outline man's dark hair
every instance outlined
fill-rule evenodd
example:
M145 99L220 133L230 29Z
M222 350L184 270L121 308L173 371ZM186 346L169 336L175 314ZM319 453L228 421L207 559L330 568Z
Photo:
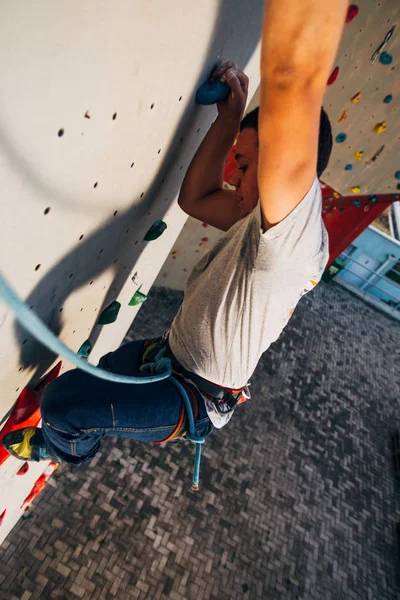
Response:
M317 174L319 179L326 167L327 167L332 149L332 136L331 125L327 114L322 107L321 111L318 148ZM254 128L258 133L258 124L259 108L256 108L244 117L240 125L240 132L247 128Z

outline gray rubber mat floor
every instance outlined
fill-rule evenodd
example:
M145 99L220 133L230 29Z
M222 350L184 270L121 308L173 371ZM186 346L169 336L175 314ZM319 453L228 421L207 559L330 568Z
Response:
M63 463L34 503L27 519L20 521L0 549L0 595L2 600L87 599L130 599L213 600L244 599L393 600L400 597L400 555L396 527L400 519L400 488L392 475L389 445L390 432L400 425L400 324L371 308L336 284L321 284L301 301L285 331L261 360L252 381L252 400L239 407L229 425L209 437L203 449L200 492L190 491L194 449L192 443L181 442L160 447L141 444L126 439L104 438L100 451L90 463L77 468ZM182 300L182 293L155 288L141 310L128 337L134 339L158 336L168 327Z

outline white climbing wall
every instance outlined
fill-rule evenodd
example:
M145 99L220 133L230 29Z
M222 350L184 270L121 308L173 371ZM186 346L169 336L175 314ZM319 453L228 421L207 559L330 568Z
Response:
M259 81L259 42L263 1L209 0L193 3L181 0L166 3L161 0L120 2L89 0L58 2L51 0L2 0L0 30L0 78L3 84L0 99L0 170L2 213L0 237L0 270L36 314L75 352L88 337L94 346L90 361L95 363L102 354L119 346L138 309L127 306L138 287L147 293L187 218L175 201L183 175L199 143L216 114L215 107L196 107L193 99L196 88L204 80L217 60L236 60L250 74L250 87L253 92ZM54 364L56 358L43 348L17 324L4 305L0 305L0 420L4 419L24 387L33 383ZM0 468L0 516L5 508L8 512L0 528L0 542L21 514L19 505L47 464L37 465L17 480L15 473L22 464L11 457ZM100 312L115 299L123 305L116 322L102 327L96 324ZM145 233L156 219L163 219L169 227L157 241L143 242Z
M360 191L353 194L400 194L400 181L394 174L400 175L400 80L399 71L400 49L400 0L362 0L356 4L358 11L345 25L341 42L333 68L339 67L336 80L325 89L324 105L331 122L334 142L330 162L322 178L324 182L345 196L352 195L351 188L359 187ZM212 247L223 233L211 227L203 228L201 222L189 218L163 266L155 284L174 289L184 290L191 271L198 259ZM379 59L372 65L371 57L395 24L397 28L383 50L393 58L391 64L382 64ZM249 103L247 112L259 106L260 93L258 87ZM384 121L387 125L386 130L380 133L374 133L374 126ZM336 142L336 135L346 133L346 140L340 143ZM356 160L354 155L358 149L364 152L360 160ZM374 161L370 161L383 145L383 150ZM350 101L360 93L358 102ZM344 170L349 163L353 170ZM390 102L383 102L388 96L392 98Z

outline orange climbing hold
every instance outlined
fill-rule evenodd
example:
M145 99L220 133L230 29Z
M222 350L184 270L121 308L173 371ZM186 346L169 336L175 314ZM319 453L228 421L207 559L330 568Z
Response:
M339 123L345 121L343 120L347 119L348 115L348 111L349 110L345 109L338 120Z
M362 93L360 92L359 92L351 98L351 103L355 104L359 102L361 98Z
M384 121L380 123L379 123L374 126L373 131L378 134L382 133L382 132L386 131L387 127L387 123L388 122Z

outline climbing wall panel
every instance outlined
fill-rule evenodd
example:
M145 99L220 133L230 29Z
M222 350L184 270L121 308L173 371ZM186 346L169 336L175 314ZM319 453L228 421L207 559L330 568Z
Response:
M324 106L328 113L332 124L334 147L329 165L323 176L325 182L343 195L354 194L379 194L396 193L399 182L394 175L400 168L399 156L400 122L400 75L399 70L400 48L400 3L396 0L362 0L357 3L358 13L350 11L333 69L333 82L328 85L324 100Z
M184 174L193 155L216 114L216 108L195 106L194 93L218 60L236 60L250 74L250 88L253 92L259 81L259 45L263 0L257 0L248 5L240 1L210 0L194 4L181 0L169 4L158 0L146 3L137 0L115 4L111 0L56 3L49 0L11 2L4 0L0 25L0 75L3 86L0 101L0 179L2 183L2 214L0 238L1 271L32 310L75 352L88 339L94 348L89 360L94 364L101 355L119 346L140 305L128 306L135 293L147 293L187 218L177 205L176 198ZM0 420L4 421L24 386L32 384L54 364L56 357L18 326L4 305L0 305ZM98 326L98 316L115 300L122 304L116 321ZM143 239L155 220L163 220L168 227L159 238L147 241Z

